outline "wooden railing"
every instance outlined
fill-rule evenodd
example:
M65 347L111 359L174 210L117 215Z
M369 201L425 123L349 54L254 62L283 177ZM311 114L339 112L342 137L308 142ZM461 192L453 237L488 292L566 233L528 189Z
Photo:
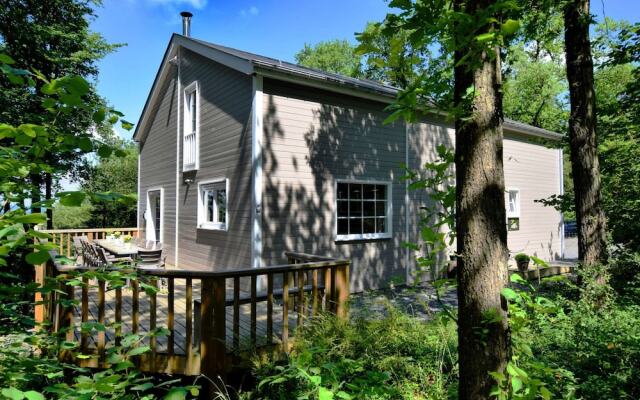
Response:
M86 236L90 242L95 239L103 239L115 232L119 232L123 235L129 235L133 237L138 237L139 233L138 228L86 228L84 229L63 229L41 230L41 232L49 234L51 237L50 242L56 245L56 251L58 255L63 255L67 257L71 257L76 256L73 244L73 237L82 236Z
M347 316L347 304L349 293L349 261L298 253L286 253L290 264L228 271L162 270L146 271L138 270L128 283L111 287L99 276L92 280L78 275L88 268L62 266L54 262L38 267L41 276L57 276L60 290L50 292L37 307L36 316L41 326L64 335L66 341L78 344L76 350L62 354L69 361L74 361L82 366L102 368L107 366L107 349L119 343L122 337L130 333L142 334L163 326L170 332L166 338L151 336L145 340L151 351L136 358L139 368L144 371L194 375L202 373L210 377L222 376L256 351L286 351L290 349L291 333L308 319L322 312L332 312L343 318ZM90 332L79 328L93 321L108 327L106 331ZM166 288L157 291L141 290L157 287L159 282ZM77 353L92 356L78 359Z

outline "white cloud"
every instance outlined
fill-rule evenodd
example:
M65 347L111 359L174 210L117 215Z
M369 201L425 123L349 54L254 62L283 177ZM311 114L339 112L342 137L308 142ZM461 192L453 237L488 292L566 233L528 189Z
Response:
M259 10L256 6L252 6L247 9L243 9L240 11L240 15L244 17L249 16L256 16L259 14Z
M172 7L189 6L195 9L202 9L207 5L207 0L146 0L150 3L160 5Z

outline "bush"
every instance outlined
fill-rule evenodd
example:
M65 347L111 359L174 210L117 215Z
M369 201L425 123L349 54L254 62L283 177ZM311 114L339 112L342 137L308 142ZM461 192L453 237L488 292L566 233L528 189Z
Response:
M530 261L530 257L527 254L523 253L519 253L515 255L515 261L519 263L527 263Z
M630 251L624 248L617 250L612 258L609 269L611 276L611 285L621 296L625 297L625 301L632 302L637 304L640 299L640 253Z
M398 311L389 305L385 317L359 315L350 321L342 321L328 315L316 318L297 335L294 349L287 359L278 361L265 361L258 363L255 372L259 384L255 392L248 394L249 398L289 399L294 398L327 399L331 398L352 399L442 399L449 398L457 385L455 324L444 318L439 317L428 323Z

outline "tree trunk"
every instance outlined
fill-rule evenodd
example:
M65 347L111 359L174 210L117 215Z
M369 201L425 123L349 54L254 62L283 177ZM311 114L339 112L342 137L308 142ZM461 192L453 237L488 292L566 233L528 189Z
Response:
M49 173L45 173L45 199L49 201L52 197L52 175ZM53 229L53 210L50 206L46 208L47 222L47 229Z
M488 399L491 388L495 383L488 372L504 370L510 356L510 334L507 318L507 305L500 293L507 282L507 263L508 259L503 162L503 147L501 81L500 57L497 49L494 54L482 53L472 67L459 62L466 53L465 48L455 53L455 76L454 99L456 106L463 106L464 114L456 118L456 147L455 151L457 208L456 214L458 262L458 284L459 316L458 323L459 343L458 347L460 376L459 381L459 399ZM490 5L491 1L471 1L457 0L456 10L472 14ZM469 87L475 88L475 96L470 100L464 100Z
M569 139L572 171L573 175L578 237L579 258L586 267L607 260L606 241L606 220L601 204L601 182L597 147L595 102L593 66L589 36L590 17L589 10L589 0L573 0L568 2L564 9L566 62L570 96L571 112L569 123Z

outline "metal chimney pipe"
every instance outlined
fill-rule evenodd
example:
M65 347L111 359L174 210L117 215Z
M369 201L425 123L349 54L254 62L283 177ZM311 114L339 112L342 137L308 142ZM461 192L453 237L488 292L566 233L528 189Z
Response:
M179 14L182 16L182 28L183 26L182 32L183 36L188 37L190 37L190 33L191 19L193 15L192 13L187 11L184 11Z

